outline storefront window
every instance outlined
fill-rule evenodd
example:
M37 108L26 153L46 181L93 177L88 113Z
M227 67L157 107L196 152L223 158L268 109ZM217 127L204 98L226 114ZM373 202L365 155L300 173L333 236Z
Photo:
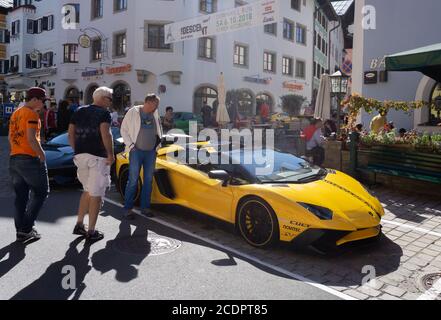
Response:
M437 83L434 88L433 92L431 96L431 104L429 124L435 126L441 124L441 83Z
M210 87L201 87L195 92L194 99L194 111L193 109L194 114L200 114L201 110L204 105L208 105L213 108L213 112L217 106L217 99L218 95L216 90Z

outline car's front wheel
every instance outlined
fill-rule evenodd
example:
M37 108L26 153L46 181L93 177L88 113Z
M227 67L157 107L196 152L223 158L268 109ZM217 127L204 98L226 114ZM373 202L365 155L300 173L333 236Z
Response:
M264 248L269 247L279 240L279 226L277 218L271 206L262 199L255 197L249 197L239 203L237 214L237 224L239 231L244 239L251 245L255 247Z
M129 168L130 167L126 166L122 168L121 169L116 184L117 189L121 196L124 201L125 199L125 193L129 178ZM139 204L142 187L142 184L141 179L138 179L138 183L137 190L135 195L134 202L135 204Z

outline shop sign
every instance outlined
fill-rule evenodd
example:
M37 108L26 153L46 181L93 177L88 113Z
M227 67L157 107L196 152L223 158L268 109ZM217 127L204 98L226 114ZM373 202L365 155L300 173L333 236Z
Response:
M165 43L170 44L176 42L221 34L272 23L279 21L279 1L273 0L260 0L255 3L220 12L202 16L166 25L164 29L166 32Z
M368 71L364 73L364 84L374 84L378 83L378 72L376 71Z
M248 77L244 77L244 81L249 82L260 84L270 85L269 84L271 83L272 79L273 78L266 78Z
M386 56L385 56L381 58L376 58L372 59L370 65L370 69L385 69L386 67Z
M15 105L13 104L3 104L3 113L4 115L9 117L10 116L13 114Z
M106 74L119 74L129 72L131 72L132 68L132 65L130 64L128 64L123 66L117 67L109 67L105 69Z
M283 84L283 88L287 89L291 91L303 91L304 89L304 84L289 82L290 81L285 81Z
M101 76L104 74L104 70L102 69L95 69L97 70L86 71L81 74L83 78L88 78L92 77Z
M35 83L35 87L51 87L51 88L55 87L55 82L49 80L40 82L39 83L36 79Z
M82 34L78 39L78 44L83 48L90 48L91 46L91 37L86 34Z

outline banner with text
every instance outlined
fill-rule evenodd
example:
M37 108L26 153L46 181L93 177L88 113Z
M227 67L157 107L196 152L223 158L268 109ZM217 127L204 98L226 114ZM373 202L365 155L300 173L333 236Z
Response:
M278 22L279 16L279 7L278 0L262 0L252 4L239 7L226 11L203 16L166 25L165 26L165 42L166 44L216 35L218 34L236 31L247 28Z

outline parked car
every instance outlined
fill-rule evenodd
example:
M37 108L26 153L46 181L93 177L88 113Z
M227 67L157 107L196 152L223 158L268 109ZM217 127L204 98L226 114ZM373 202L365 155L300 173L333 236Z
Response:
M196 115L190 112L175 112L174 114L174 118L175 128L183 130L186 134L189 134L189 125L190 121L198 122L198 126L202 125L202 118L200 115Z
M353 243L364 239L375 240L381 236L381 221L385 212L379 200L373 196L357 181L344 173L314 166L305 160L290 154L267 149L261 150L253 150L243 149L224 152L206 142L200 142L182 146L173 145L160 149L158 153L152 198L152 203L156 205L181 206L235 225L242 236L250 245L257 247L266 247L278 241L288 242L300 246L311 246L320 251L337 248L347 243ZM129 159L127 154L122 153L117 156L117 188L124 199L129 170ZM268 173L261 173L262 165L245 162L245 159L255 159L270 151L274 154L273 164L275 169ZM197 154L204 150L219 161L214 164L199 160ZM137 197L138 201L142 186L142 176L139 177ZM179 155L187 157L186 159L177 159Z
M64 184L73 182L77 177L76 167L73 161L74 155L73 150L69 144L68 138L68 134L64 133L54 138L45 144L42 145L44 151L45 151L48 169L49 178L59 184ZM113 137L114 149L115 155L124 151L124 145L121 138L120 129L116 127L112 127L111 129ZM113 178L115 175L115 165L114 165L111 170Z

